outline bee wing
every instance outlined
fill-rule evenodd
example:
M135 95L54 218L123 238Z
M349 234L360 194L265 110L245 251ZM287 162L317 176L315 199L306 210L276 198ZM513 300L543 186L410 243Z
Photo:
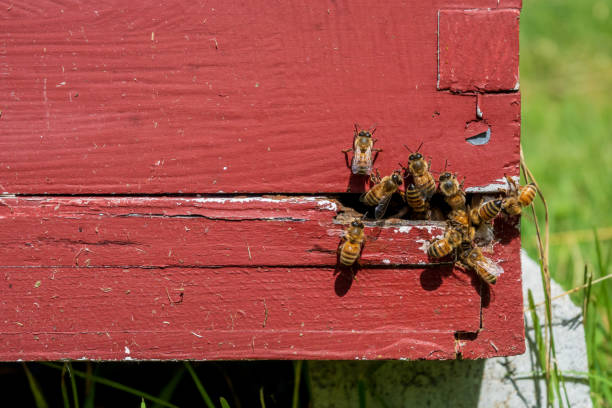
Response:
M368 168L367 174L370 174L372 165L371 147L369 147L363 152L360 147L357 146L354 152L354 154L351 168L353 173L356 174L364 167Z
M484 243L489 243L493 241L494 237L494 230L492 225L488 223L482 223L477 229L474 238L476 241Z
M477 260L475 263L481 267L489 273L497 277L499 277L504 271L502 267L493 261L488 258L484 257L482 257L482 259Z
M375 218L378 219L382 218L385 214L388 206L391 200L392 195L390 194L388 195L383 197L375 209Z

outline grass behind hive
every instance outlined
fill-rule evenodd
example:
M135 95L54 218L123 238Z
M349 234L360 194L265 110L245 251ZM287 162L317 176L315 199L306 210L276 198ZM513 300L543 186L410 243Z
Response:
M612 183L607 180L612 168L612 100L609 93L612 88L612 6L608 1L594 0L575 2L567 0L549 1L534 0L524 2L521 17L521 41L522 143L526 160L546 194L550 213L550 241L549 266L551 277L568 290L585 283L585 264L592 273L593 281L608 274L612 250L612 213L609 208L612 197ZM612 383L607 379L612 378L612 352L610 338L612 279L595 284L588 295L583 289L572 294L573 303L585 306L585 327L589 364L589 376L594 406L610 406L612 399ZM526 216L522 223L523 245L531 256L537 259L538 247L534 225ZM538 218L543 218L543 209L537 209Z

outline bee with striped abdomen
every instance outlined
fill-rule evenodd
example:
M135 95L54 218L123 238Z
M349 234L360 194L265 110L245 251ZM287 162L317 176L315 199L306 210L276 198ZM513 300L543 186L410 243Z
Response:
M503 199L502 208L508 215L520 215L523 207L529 206L533 201L537 193L537 189L533 183L522 186L518 185L518 183L506 175L505 177L509 184L509 188L506 193L506 197Z
M483 203L477 208L472 208L469 214L471 220L473 224L478 225L489 222L495 218L502 210L502 199L493 199L495 200L490 200Z
M372 175L371 178L372 182L376 184L367 192L361 195L360 201L369 206L375 206L375 218L379 219L383 217L386 211L392 196L399 188L402 184L402 178L398 171L393 172L391 176L386 176L381 179L377 170L376 172L376 176Z
M436 190L436 186L434 176L429 172L431 163L426 162L423 156L419 151L423 144L423 143L417 148L416 152L412 152L406 145L403 146L411 152L409 159L407 170L412 176L414 184L416 187L422 194L425 200L430 200ZM403 171L407 171L405 167Z
M482 254L482 252L479 247L468 245L462 245L459 257L461 263L472 269L485 281L490 284L495 284L499 276L504 272L503 268L493 261Z
M429 204L422 195L421 191L416 188L414 184L410 184L407 188L404 195L405 200L414 213L416 218L421 219L430 219L429 208Z
M364 226L360 219L355 218L346 230L340 243L338 250L340 264L348 266L353 265L359 258L365 241Z
M439 178L439 188L444 197L444 199L451 208L453 210L466 210L466 200L465 193L462 188L463 183L459 183L456 176L448 172L443 172Z
M449 225L445 231L444 237L435 241L431 243L427 250L428 255L433 258L440 258L445 256L449 254L462 243L463 239L461 232L457 229Z
M376 130L376 128L369 130L359 129L359 125L355 124L353 147L349 149L343 150L343 153L353 152L353 156L351 164L351 169L353 174L362 175L370 175L371 173L373 161L372 153L376 151L376 155L383 150L373 148L376 139L373 139L373 135Z

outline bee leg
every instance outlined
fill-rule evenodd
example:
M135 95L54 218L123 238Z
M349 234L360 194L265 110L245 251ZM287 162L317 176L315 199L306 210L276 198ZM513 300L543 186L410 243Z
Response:
M352 151L352 149L342 150L343 154L344 152L345 161L347 168L351 169L351 167L347 152Z
M375 154L372 161L372 166L375 163L378 157L380 151L381 153L382 149L373 149L371 150L375 152Z

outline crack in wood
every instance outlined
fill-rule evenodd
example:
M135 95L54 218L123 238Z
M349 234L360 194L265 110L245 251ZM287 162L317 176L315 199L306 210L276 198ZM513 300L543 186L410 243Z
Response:
M156 213L127 213L129 214L108 215L112 217L124 218L129 217L158 218L174 218L185 219L200 218L209 220L234 222L251 221L266 221L299 222L305 222L309 219L288 217L261 217L239 218L218 217L208 216L200 214L171 215Z
M35 266L27 265L1 265L0 270L5 269L54 269L58 268L75 269L158 269L162 270L167 269L222 269L226 268L249 269L265 268L266 269L284 269L288 268L299 269L328 269L332 270L337 268L338 264L253 264L249 265L237 264L209 265L198 265L171 264L158 266L146 265L85 265L81 266L77 265L39 265ZM454 262L438 262L436 263L419 263L399 264L397 263L381 264L360 263L360 269L421 269L438 268L441 266L449 266L454 265ZM90 252L86 247L76 255L80 255L83 251Z

